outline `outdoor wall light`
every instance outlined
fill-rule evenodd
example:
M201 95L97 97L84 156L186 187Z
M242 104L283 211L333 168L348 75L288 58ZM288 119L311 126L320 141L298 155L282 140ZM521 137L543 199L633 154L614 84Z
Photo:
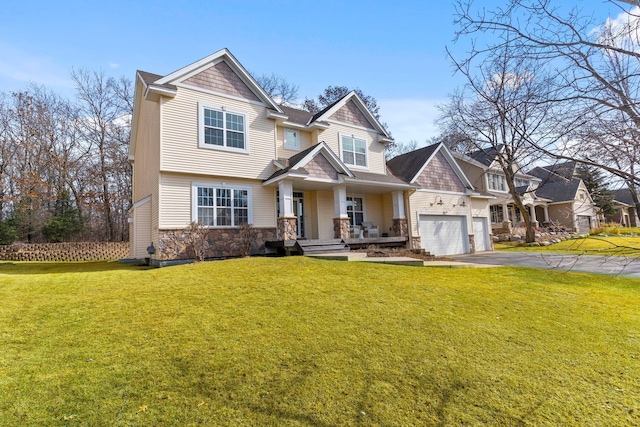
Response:
M147 247L147 251L149 255L151 255L155 254L156 250L156 249L153 244L153 242L151 242L150 246Z
M433 206L435 204L441 206L445 204L440 196L436 196L435 201L430 203L430 206Z
M453 207L459 206L464 207L466 206L466 204L465 200L461 197L460 197L457 202L453 204Z

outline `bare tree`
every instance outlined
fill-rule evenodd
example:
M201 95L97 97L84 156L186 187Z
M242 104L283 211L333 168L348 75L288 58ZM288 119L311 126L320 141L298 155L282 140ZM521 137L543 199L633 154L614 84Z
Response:
M76 86L80 118L78 122L84 140L90 144L92 154L87 171L93 184L91 189L87 189L89 207L98 222L93 228L98 228L100 223L104 230L103 238L110 241L127 239L126 215L130 202L126 189L130 187L130 170L125 156L129 138L131 115L131 83L125 79L117 80L107 77L104 72L92 72L84 70L73 70L71 74Z
M291 106L297 99L299 86L291 83L281 76L271 73L272 74L252 75L266 93L280 104Z
M471 38L470 51L462 64L469 64L481 57L502 51L507 43L511 46L511 56L518 58L525 58L535 62L537 71L543 69L558 76L553 82L557 92L551 100L560 105L563 111L573 113L567 116L567 123L572 124L578 119L585 125L575 130L573 141L550 144L539 144L535 141L528 142L538 150L561 159L574 160L590 166L597 166L622 179L631 190L637 209L640 210L638 191L640 187L638 133L640 126L640 105L638 98L640 87L640 8L629 8L618 2L609 0L620 12L619 16L605 20L596 20L591 12L585 13L576 6L568 7L552 0L508 0L504 6L492 10L474 9L470 0L457 0L456 5L457 39Z
M548 145L567 135L570 129L563 129L563 123L560 119L561 113L553 108L554 104L547 101L554 95L551 89L551 77L535 70L533 63L525 58L515 57L511 54L511 44L505 43L500 50L493 51L493 55L484 58L476 57L478 63L470 61L458 62L452 57L455 67L467 78L467 84L450 98L450 102L441 108L441 126L466 141L471 142L480 150L484 150L492 155L504 174L509 193L525 224L527 242L535 242L535 231L529 214L523 203L523 194L516 184L516 174L521 172L520 168L529 164L538 155L531 149L532 141L541 145Z
M385 157L387 161L393 158L402 154L410 152L416 150L418 147L418 143L416 140L412 140L408 143L396 142L392 144L387 145L385 148Z

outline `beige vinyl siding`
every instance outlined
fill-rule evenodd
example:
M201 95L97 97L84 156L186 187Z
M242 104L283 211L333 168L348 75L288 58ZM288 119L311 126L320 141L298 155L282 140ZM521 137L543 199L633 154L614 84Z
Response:
M318 237L320 239L334 239L333 219L335 215L334 200L334 196L333 192L318 191L316 200L317 202L317 209Z
M380 234L382 237L382 233L388 233L389 236L393 236L392 228L393 226L393 202L391 193L386 193L381 196L382 198L382 208L383 222L380 224L378 224L380 229ZM405 216L407 213L405 209Z
M275 205L275 189L270 187L263 187L261 181L252 180L185 174L161 173L160 196L161 201L159 225L161 229L178 229L185 228L192 220L192 182L212 184L224 183L226 187L232 188L235 186L251 187L251 205L253 216L253 227L275 227Z
M410 195L410 212L406 212L411 230L411 235L415 236L419 235L418 229L419 225L418 221L421 214L443 215L446 211L446 215L465 215L467 218L467 230L472 230L472 217L471 215L472 205L469 197L453 194L423 191L419 190ZM458 202L461 197L465 201L466 206L460 206ZM442 199L443 205L436 205L436 196L438 200ZM434 203L433 207L430 203ZM455 208L452 204L456 204Z
M488 227L489 233L491 233L491 222L489 208L489 199L483 199L471 198L471 216L475 218L486 218L486 222ZM471 234L476 234L476 230L469 228ZM471 221L472 226L474 221Z
M566 203L556 204L548 206L548 211L550 220L570 229L574 227L574 215L571 201Z
M134 156L133 173L132 200L134 204L151 195L151 201L149 202L151 238L144 246L144 251L152 240L157 246L158 232L158 194L160 155L160 114L161 108L159 102L144 100L141 84L135 99L141 101ZM132 257L138 250L132 242ZM134 225L134 234L137 232Z
M487 191L487 188L484 170L477 166L470 164L458 159L456 159L459 165L469 180L477 190L482 191Z
M305 211L307 228L308 234L309 232L308 238L313 239L318 239L318 222L317 211L318 207L317 198L317 191L312 191L304 193L305 200Z
M277 138L276 142L277 146L277 158L289 158L308 148L318 142L316 141L312 142L312 136L311 132L302 131L298 129L294 128L290 128L285 126L277 126ZM300 149L299 151L295 150L285 149L284 146L284 128L294 130L299 133Z
M489 206L490 204L488 199L484 199L472 198L471 201L471 213L473 217L490 217L489 212Z
M264 106L180 87L175 98L166 100L162 109L162 137L161 170L171 172L187 172L191 173L254 179L266 179L276 170L272 163L275 152L274 144L275 136L275 128L273 120L266 118L266 110ZM200 148L198 139L199 123L199 103L245 114L248 146L248 153L243 153L220 150L215 148Z
M152 235L151 230L152 226L151 221L151 211L152 205L151 200L139 206L134 209L133 214L134 233L133 236L133 252L132 254L133 258L145 258L149 257L147 249L152 240Z
M374 131L369 131L340 124L331 123L329 129L318 132L318 142L324 141L338 157L342 158L340 150L340 134L350 135L367 140L368 145L367 156L368 167L367 171L377 173L386 174L386 165L384 155L384 144L378 142L378 134ZM348 165L347 166L356 169L356 167Z
M366 217L365 222L370 222L378 226L381 235L384 221L384 217L382 199L383 201L382 195L372 194L368 194L364 196L365 198L364 204L365 202Z

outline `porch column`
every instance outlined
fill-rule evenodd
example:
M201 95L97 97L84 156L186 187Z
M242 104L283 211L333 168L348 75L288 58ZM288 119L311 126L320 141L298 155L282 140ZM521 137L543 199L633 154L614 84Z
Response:
M503 232L509 234L511 233L511 225L508 207L508 205L505 201L502 205L503 217Z
M536 206L532 204L530 209L531 215L531 221L534 228L537 228L539 224L536 217L535 207Z
M545 222L549 222L549 216L548 207L547 205L543 205L544 214L544 218Z
M280 240L296 240L297 236L297 226L296 217L293 208L293 186L291 181L284 180L279 182L279 197L280 215L277 220L277 228Z
M347 212L346 190L346 186L341 185L333 188L334 192L334 211L335 215L333 219L334 231L334 238L339 239L344 239L349 238L349 218Z
M408 225L404 208L404 191L392 191L393 211L393 223L392 227L395 235L400 237L404 237L408 236Z

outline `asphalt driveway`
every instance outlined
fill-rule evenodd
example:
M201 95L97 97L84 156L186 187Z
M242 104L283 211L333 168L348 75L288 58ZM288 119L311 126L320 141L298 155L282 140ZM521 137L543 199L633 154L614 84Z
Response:
M640 258L605 256L558 254L546 254L531 252L507 252L496 251L449 256L458 261L481 264L533 267L538 268L577 271L640 278Z

